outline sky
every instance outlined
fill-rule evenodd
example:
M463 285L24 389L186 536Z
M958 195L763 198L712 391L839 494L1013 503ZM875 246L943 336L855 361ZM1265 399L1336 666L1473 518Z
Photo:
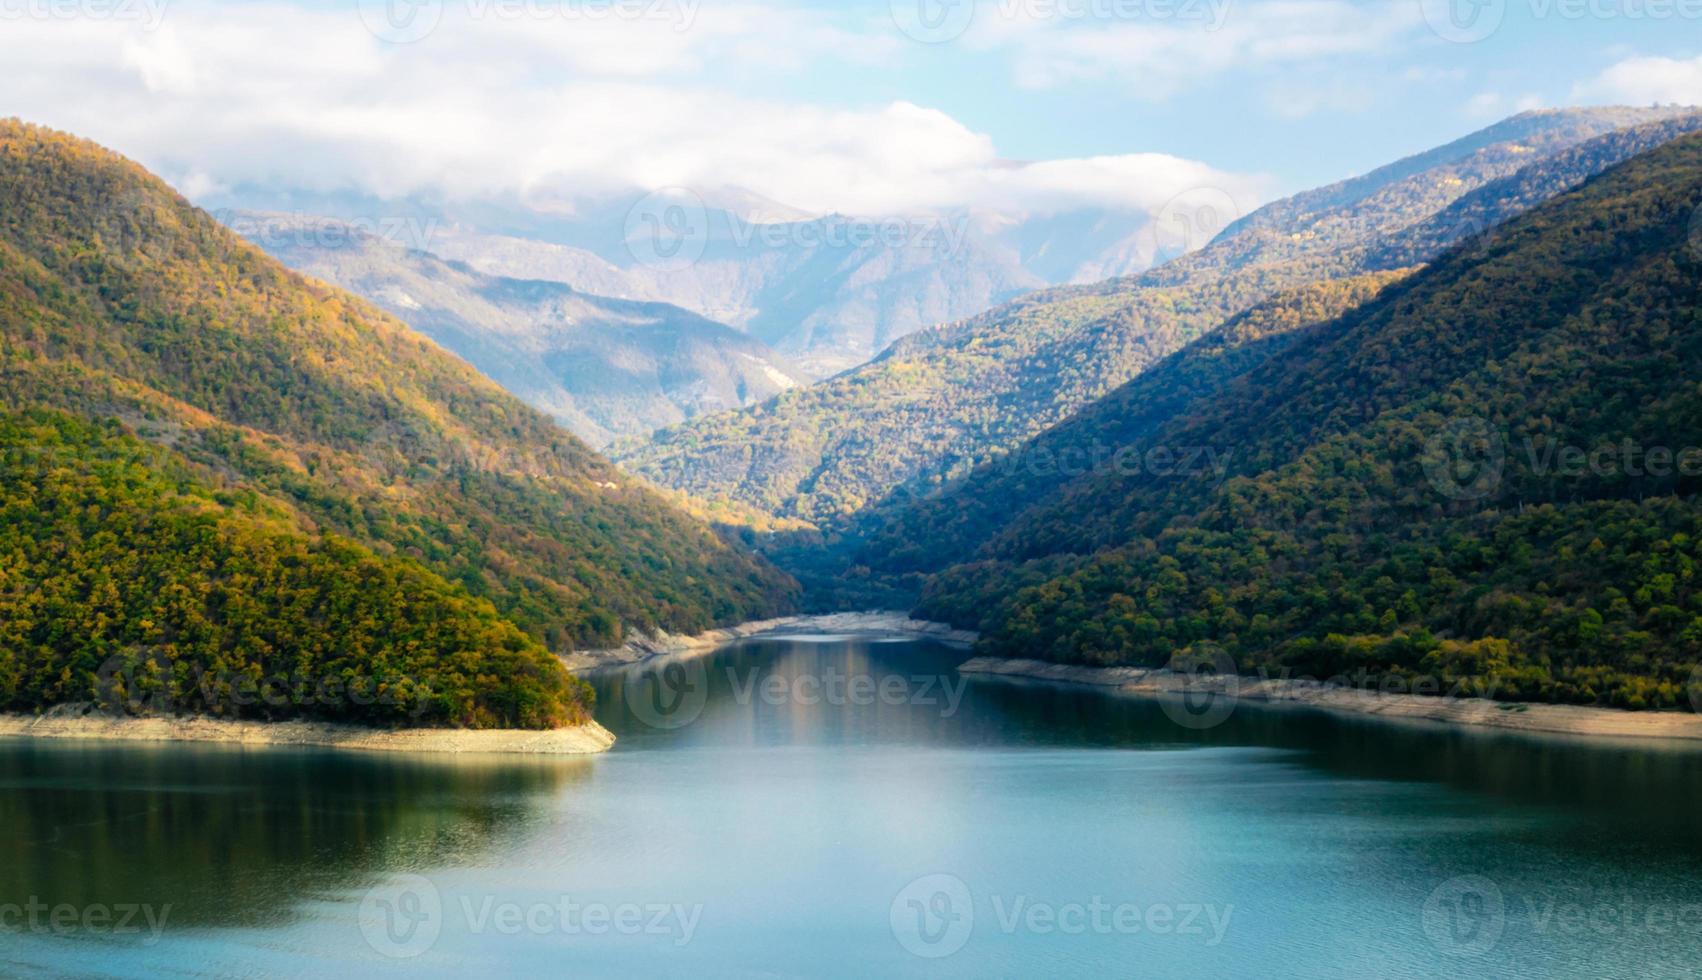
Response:
M1702 0L797 0L310 0L0 0L0 112L91 137L137 159L196 199L248 183L395 196L559 195L619 188L744 188L803 211L877 216L968 205L1043 212L1089 205L1148 209L1204 186L1248 204L1333 181L1454 139L1526 108L1589 104L1702 103Z

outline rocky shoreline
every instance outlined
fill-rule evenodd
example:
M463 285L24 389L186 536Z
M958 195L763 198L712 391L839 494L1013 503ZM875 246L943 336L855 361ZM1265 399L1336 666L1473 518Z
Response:
M621 647L609 650L580 651L565 655L560 658L572 671L633 664L659 657L709 651L742 639L792 634L853 635L862 637L924 639L950 646L968 649L978 638L974 632L954 629L948 625L911 619L905 612L867 611L784 617L747 623L690 636L663 633L653 636L635 636Z
M266 722L225 720L203 717L168 718L164 717L121 718L92 713L79 706L64 706L40 715L0 714L0 737L157 742L217 743L253 746L309 746L363 751L454 754L585 755L606 752L615 741L613 734L594 721L582 726L547 731L426 729L384 730L309 721Z
M1480 699L1382 693L1303 680L1224 677L1190 680L1190 690L1228 695L1233 682L1233 696L1245 701L1302 706L1361 716L1440 723L1532 733L1594 737L1702 741L1702 715L1674 712L1635 712L1616 709L1536 703L1510 703ZM1010 677L1107 687L1134 696L1163 696L1177 692L1177 676L1167 671L1125 667L1102 668L979 656L959 666L964 674Z

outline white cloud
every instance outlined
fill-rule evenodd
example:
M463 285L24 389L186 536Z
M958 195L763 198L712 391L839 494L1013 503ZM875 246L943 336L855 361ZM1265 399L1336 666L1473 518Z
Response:
M1545 104L1540 96L1531 94L1514 97L1499 92L1485 91L1470 98L1465 105L1465 113L1468 118L1481 119L1499 118L1535 109L1543 108Z
M1210 185L1251 204L1267 189L1263 182L1171 156L1138 154L1015 165L1000 159L993 142L945 113L900 101L845 110L773 97L735 96L712 83L717 70L730 64L784 75L789 61L829 58L867 64L892 56L889 36L843 32L792 12L748 4L703 5L688 32L667 21L614 19L570 24L468 14L472 8L449 2L434 33L416 44L387 44L368 32L354 11L272 5L176 5L156 32L117 21L11 21L0 35L0 62L8 65L3 94L8 111L98 140L136 158L191 193L245 183L398 196L425 190L465 196L592 191L628 186L743 187L805 211L876 215L967 205L1044 209L1090 204L1155 209L1184 189Z
M1243 3L1177 4L1175 9L1199 11L1198 17L1143 18L995 17L971 34L971 41L987 47L1010 47L1019 84L1040 89L1086 81L1116 82L1127 87L1128 94L1155 100L1167 99L1189 85L1214 76L1275 65L1314 64L1326 58L1377 53L1423 24L1419 7L1411 3L1356 4L1338 0L1275 0ZM1016 9L1032 7L1017 2ZM1003 0L996 9L1008 9Z
M1614 102L1639 105L1675 103L1685 105L1702 104L1702 57L1686 60L1653 56L1628 58L1613 65L1596 77L1575 87L1574 98L1580 101Z

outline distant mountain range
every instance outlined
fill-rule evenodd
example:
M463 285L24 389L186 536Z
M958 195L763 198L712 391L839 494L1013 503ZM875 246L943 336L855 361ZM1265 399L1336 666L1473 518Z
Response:
M1702 126L1702 115L1685 110L1607 108L1525 113L1451 144L1356 178L1269 205L1233 224L1208 246L1136 276L1038 292L984 314L907 336L864 367L744 410L707 416L613 448L614 458L639 474L701 498L720 499L828 527L893 501L934 494L954 478L1004 454L1128 381L1184 345L1280 291L1318 282L1417 265L1642 151Z
M495 277L559 282L595 296L678 306L707 319L730 325L772 347L815 378L862 364L899 337L936 324L970 316L1038 288L1138 272L1188 245L1160 236L1149 213L1087 208L1054 215L961 210L866 218L810 215L743 191L600 194L543 202L475 202L414 198L388 201L364 196L316 194L285 188L241 187L201 201L217 214L257 211L349 221L407 248L426 251ZM1223 222L1238 217L1233 201L1220 192Z
M291 268L364 296L457 355L594 446L647 433L705 413L749 405L807 382L801 371L757 339L669 304L612 299L578 291L559 282L500 278L402 246L369 229L331 219L258 212L226 212L218 215L232 228Z
M174 711L268 718L306 715L376 724L547 728L587 720L590 695L551 654L619 643L628 630L687 631L772 615L791 606L796 583L632 478L461 361L364 300L293 273L216 222L139 167L86 141L12 121L0 121L0 650L0 710L19 711L66 703L170 704ZM368 684L367 697L234 699L232 689L265 678Z

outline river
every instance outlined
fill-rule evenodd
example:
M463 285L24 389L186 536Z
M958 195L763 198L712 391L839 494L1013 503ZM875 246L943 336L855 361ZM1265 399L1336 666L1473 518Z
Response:
M991 976L1693 977L1702 959L1702 750L1652 744L1596 743L1338 717L1289 708L1183 705L1026 681L959 677L952 668L968 655L920 643L801 637L747 641L707 656L596 673L600 719L620 737L609 755L571 760L409 758L305 749L0 741L0 974L28 976L358 976L400 966L420 975Z

